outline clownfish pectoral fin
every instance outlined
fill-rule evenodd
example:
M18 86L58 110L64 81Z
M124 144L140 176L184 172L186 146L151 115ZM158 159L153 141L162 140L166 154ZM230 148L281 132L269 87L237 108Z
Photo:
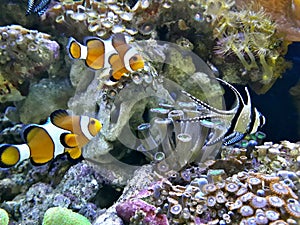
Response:
M61 127L61 123L62 125L63 123L66 119L66 118L70 116L68 112L65 110L64 110L61 109L57 110L51 113L50 118L51 122L55 125L59 127Z
M29 148L27 144L14 145L6 144L2 144L4 145L0 145L0 167L5 168L9 168L14 166L20 162L30 157L30 152Z
M68 149L66 150L68 154L68 156L69 156L71 160L75 160L79 159L82 155L82 153L81 148L79 148L75 147L77 148Z
M67 148L74 148L78 146L79 144L78 139L78 135L70 133L63 133L61 136L61 143Z

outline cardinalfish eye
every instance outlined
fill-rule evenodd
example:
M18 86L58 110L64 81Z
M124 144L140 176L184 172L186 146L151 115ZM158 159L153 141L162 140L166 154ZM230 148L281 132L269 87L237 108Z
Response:
M143 69L144 67L144 61L141 55L136 54L132 56L129 61L130 66L132 69L132 70L136 71L140 69Z

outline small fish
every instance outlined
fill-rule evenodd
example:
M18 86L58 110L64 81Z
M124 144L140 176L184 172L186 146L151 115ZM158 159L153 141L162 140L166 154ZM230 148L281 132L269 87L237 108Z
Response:
M36 13L40 16L44 14L48 8L48 7L51 2L51 0L42 0L38 2L35 1L37 0L28 0L27 6L26 15L30 15L32 13Z
M85 116L77 116L68 114L66 110L57 110L52 113L45 124L41 125L35 124L30 124L25 127L22 134L25 142L24 144L19 144L15 145L9 144L4 144L0 145L0 167L5 168L12 167L29 158L33 165L42 165L50 161L60 154L67 153L71 159L78 159L82 156L81 148L89 142L102 128L102 124L96 119Z
M207 145L211 145L216 143L222 140L224 145L231 145L239 141L243 138L248 134L252 134L254 133L265 124L265 118L256 108L252 106L249 92L246 86L245 89L247 96L247 103L245 103L240 93L232 85L221 79L217 78L216 79L230 88L234 92L237 102L235 107L230 110L223 110L217 109L204 102L200 100L185 91L181 91L190 98L196 103L208 111L208 114L203 116L184 120L178 122L185 121L195 122L198 121L204 121L209 119L216 120L218 125L214 128L218 129L216 130L212 138L208 141ZM220 120L223 125L220 125Z
M110 68L110 75L109 79L106 84L109 85L113 85L117 83L121 78L127 74L144 68L144 61L141 55L137 51L137 50L126 42L124 34L119 33L112 35L108 40L103 40L97 37L88 37L84 39L84 44L81 44L72 37L70 38L68 43L67 48L69 54L72 59L84 59L86 66L94 70L99 70L103 68Z

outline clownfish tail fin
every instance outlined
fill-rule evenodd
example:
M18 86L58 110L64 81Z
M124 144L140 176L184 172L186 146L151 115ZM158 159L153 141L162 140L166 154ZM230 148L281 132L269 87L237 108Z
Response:
M3 168L9 168L14 166L20 162L30 157L30 150L28 145L26 144L15 145L7 144L3 144L1 145L0 146L0 167Z
M74 59L78 59L82 58L82 51L84 48L85 47L72 37L71 38L70 36L69 41L67 45L67 50L69 54L70 57Z

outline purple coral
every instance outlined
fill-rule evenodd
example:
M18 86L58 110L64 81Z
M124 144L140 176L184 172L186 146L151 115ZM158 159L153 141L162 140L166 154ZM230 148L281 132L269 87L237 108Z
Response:
M145 213L145 215L143 219L142 220L143 224L160 225L169 225L166 215L157 213L157 208L154 206L140 199L134 198L119 204L116 207L117 214L124 220L127 222L130 222L130 219L139 211L141 211Z

